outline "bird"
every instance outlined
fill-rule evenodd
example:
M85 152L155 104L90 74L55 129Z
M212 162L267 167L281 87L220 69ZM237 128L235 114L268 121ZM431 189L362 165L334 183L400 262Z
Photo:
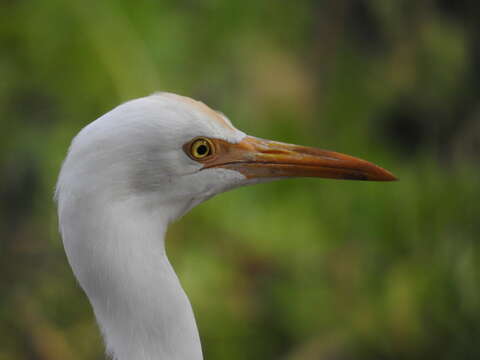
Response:
M160 92L123 103L87 125L74 137L61 167L55 192L60 233L68 261L79 284L87 296L102 334L108 356L116 360L203 360L201 343L191 304L166 254L165 235L169 224L197 205L217 194L242 186L293 177L312 177L355 180L392 181L397 179L392 173L370 162L337 152L257 138L238 130L224 114L188 97L166 92Z

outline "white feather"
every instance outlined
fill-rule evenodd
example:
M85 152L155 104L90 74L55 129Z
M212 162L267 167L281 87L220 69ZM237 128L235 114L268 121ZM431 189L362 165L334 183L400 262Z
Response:
M222 169L199 171L201 166L186 155L182 149L182 145L198 135L218 138L237 144L246 134L213 119L210 114L194 103L174 94L162 93L124 103L85 127L74 139L62 167L56 190L60 229L69 262L80 284L88 296L105 339L107 349L113 358L120 360L193 360L202 359L201 346L191 306L165 253L164 238L168 224L196 205L214 195L248 182L239 172Z

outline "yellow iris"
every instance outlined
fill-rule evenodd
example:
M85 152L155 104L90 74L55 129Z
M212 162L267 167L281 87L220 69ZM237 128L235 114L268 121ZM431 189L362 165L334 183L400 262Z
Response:
M197 138L191 145L190 150L191 156L195 158L196 159L202 159L207 157L212 154L213 150L213 145L210 140L209 140L205 138Z

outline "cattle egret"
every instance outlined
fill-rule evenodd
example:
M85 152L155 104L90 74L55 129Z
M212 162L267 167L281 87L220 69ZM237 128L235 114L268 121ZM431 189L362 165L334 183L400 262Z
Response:
M60 230L68 260L78 281L88 297L103 335L108 353L116 360L197 360L203 358L200 341L191 305L166 255L164 238L168 225L196 205L219 193L241 186L289 177L314 177L359 180L388 181L396 179L391 173L369 162L340 153L256 138L237 130L224 115L211 109L201 102L170 93L158 93L153 95L124 103L87 125L73 140L59 176L56 191Z

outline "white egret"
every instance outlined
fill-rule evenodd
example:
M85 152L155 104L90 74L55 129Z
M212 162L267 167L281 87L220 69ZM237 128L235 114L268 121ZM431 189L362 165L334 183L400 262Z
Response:
M201 345L191 305L165 253L164 236L169 223L200 203L217 194L240 186L287 177L304 176L343 179L387 181L396 179L389 172L369 162L335 152L265 140L249 136L236 129L225 116L192 99L169 93L159 93L122 104L85 127L73 140L59 176L56 192L60 230L68 260L78 281L88 297L105 340L107 351L115 360L195 360L202 359Z

